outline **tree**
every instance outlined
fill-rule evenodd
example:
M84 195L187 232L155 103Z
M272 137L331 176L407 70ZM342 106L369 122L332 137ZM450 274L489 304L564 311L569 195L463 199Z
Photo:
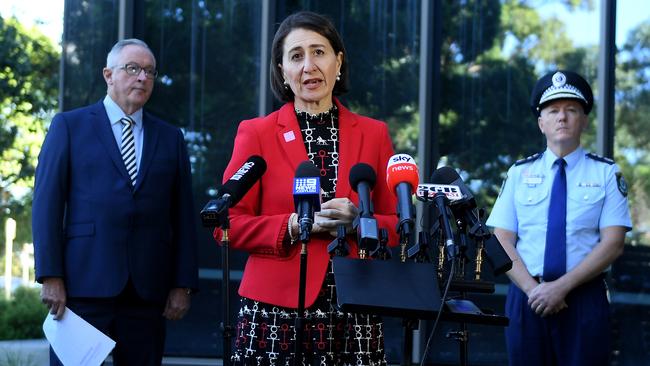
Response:
M542 18L531 1L468 0L463 2L445 2L444 14L441 74L443 79L439 136L442 163L460 169L466 182L476 193L480 206L491 207L497 195L500 184L509 166L519 159L543 150L545 146L544 138L538 131L535 118L529 108L530 92L538 76L551 69L562 68L577 70L593 81L595 77L595 50L575 47L567 34L563 23L555 17ZM570 1L560 2L566 8L591 7L591 2Z
M6 218L11 216L18 222L16 243L31 242L31 203L34 173L38 154L45 132L45 122L49 121L57 105L59 53L51 41L35 29L26 29L15 18L7 19L0 18L0 197L2 229Z
M650 186L650 156L648 152L650 148L650 138L647 132L650 127L650 122L647 117L650 113L650 20L642 23L631 31L622 49L619 57L621 61L617 70L617 108L616 112L617 132L617 151L621 155L626 157L630 162L622 167L630 189L631 213L638 242L648 243L650 239Z

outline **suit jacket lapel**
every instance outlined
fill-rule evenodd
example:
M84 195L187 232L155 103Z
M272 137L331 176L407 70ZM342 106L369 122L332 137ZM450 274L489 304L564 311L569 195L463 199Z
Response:
M279 110L277 119L278 129L276 136L278 143L282 148L286 159L290 164L292 169L294 172L300 163L308 159L301 131L300 130L295 113L293 103L287 103Z
M101 143L109 155L115 166L125 179L130 180L130 179L120 152L117 145L107 114L102 102L100 101L91 113L91 117L94 128Z
M137 190L141 185L144 179L153 159L158 140L159 131L155 122L154 124L147 112L143 112L143 143L141 159L139 166L135 190Z
M361 147L363 143L363 135L358 126L358 121L355 115L346 108L335 98L335 102L339 110L339 147L340 155L338 171L338 177L336 197L349 197L351 189L349 182L349 174L351 167L360 161L360 157Z
M363 143L363 135L358 126L358 121L355 115L346 108L335 98L334 100L339 110L339 145L340 157L338 171L338 177L336 197L349 197L351 189L348 178L351 167L355 164L359 162L362 143ZM286 160L290 162L293 172L297 168L300 163L308 159L306 152L304 143L295 114L293 103L286 103L279 111L277 119L278 129L277 135L278 143L282 147Z

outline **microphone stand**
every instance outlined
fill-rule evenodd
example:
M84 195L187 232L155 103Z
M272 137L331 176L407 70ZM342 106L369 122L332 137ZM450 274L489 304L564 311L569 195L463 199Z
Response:
M403 332L403 339L404 339L402 355L402 361L400 365L405 366L410 366L412 363L413 333L414 330L418 329L418 319L412 318L402 318ZM407 256L412 259L417 263L429 263L431 259L429 253L430 248L429 237L429 233L425 231L421 231L418 235L418 242L408 249Z
M494 284L490 282L486 282L480 281L483 243L484 239L490 235L489 231L480 221L470 228L465 217L461 217L456 220L460 242L460 255L457 260L459 264L457 273L448 275L456 277L451 283L451 291L458 291L460 300L456 300L461 306L472 306L478 308L471 301L466 298L467 292L491 293L494 292ZM455 331L449 331L446 336L450 339L459 341L459 365L464 366L468 364L468 348L469 334L467 325L468 321L461 317L458 317L459 329ZM473 239L476 244L476 266L473 280L465 280L465 266L469 260L466 254L469 238ZM454 313L453 306L448 301L447 305L450 309L451 313Z
M456 222L457 229L457 233L459 240L459 254L457 260L457 264L456 268L458 277L464 278L464 276L468 259L466 256L468 245L467 226L464 220L458 219Z
M390 250L387 245L388 239L388 230L382 227L379 231L379 243L375 249L370 252L370 257L374 259L387 260L392 258L392 254Z
M460 282L464 282L465 265L467 261L465 254L467 247L467 242L466 225L464 220L457 220L457 229L460 240L460 252L458 258L449 258L458 262L457 273L450 273L449 276L454 276ZM463 320L459 320L459 325L460 329L455 331L451 330L446 335L447 338L457 340L459 343L459 365L463 366L467 365L468 355L468 345L469 335L467 325ZM460 301L466 301L466 293L462 288L459 292ZM452 285L454 281L452 278Z
M400 260L402 263L406 262L407 256L408 256L407 251L407 247L412 243L413 233L413 220L406 220L397 224L397 233L399 234L400 252Z
M338 256L345 257L349 254L350 250L349 245L346 240L346 226L341 224L337 226L337 236L328 246L328 253L332 256Z
M479 218L479 221L473 226L469 229L469 233L470 237L474 238L476 249L476 258L475 273L474 280L480 280L481 276L484 250L485 246L485 240L489 238L491 234L489 231L484 225L481 218Z
M412 258L417 263L430 263L431 259L429 252L430 248L430 244L429 240L430 234L426 231L421 231L418 235L418 242L414 245L408 250L408 258Z
M223 318L221 325L223 340L223 366L229 366L232 364L231 359L231 339L233 336L233 328L230 322L230 307L229 284L230 280L229 257L229 233L230 223L229 221L228 200L210 200L200 213L202 224L205 227L211 228L213 233L218 226L222 231L222 237L220 241L222 249L222 286L221 284L222 298Z
M294 366L302 365L302 351L304 320L306 289L307 257L307 245L310 240L311 223L306 223L300 222L300 239L301 243L300 260L299 289L297 314L294 325L296 333L296 339L294 347Z
M231 340L233 336L233 328L230 321L230 303L229 284L230 280L229 257L229 230L230 226L228 209L227 207L218 213L217 225L222 229L222 236L221 240L222 252L222 283L221 287L222 293L223 319L221 325L223 340L223 366L231 366Z

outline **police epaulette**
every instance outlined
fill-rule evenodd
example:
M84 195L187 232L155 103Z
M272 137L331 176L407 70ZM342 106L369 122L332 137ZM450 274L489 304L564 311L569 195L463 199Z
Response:
M540 158L543 154L544 153L537 153L525 158L517 160L514 165L516 166L531 162L536 160Z
M616 162L614 160L610 158L604 157L591 153L586 153L586 156L594 160L606 163L610 165L612 165Z

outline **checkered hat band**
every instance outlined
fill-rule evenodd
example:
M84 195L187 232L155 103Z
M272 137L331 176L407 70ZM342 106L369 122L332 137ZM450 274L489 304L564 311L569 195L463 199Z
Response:
M559 87L553 86L549 87L542 95L538 104L539 105L551 100L566 98L579 99L585 102L587 102L586 98L583 95L577 88L570 84L566 84Z

